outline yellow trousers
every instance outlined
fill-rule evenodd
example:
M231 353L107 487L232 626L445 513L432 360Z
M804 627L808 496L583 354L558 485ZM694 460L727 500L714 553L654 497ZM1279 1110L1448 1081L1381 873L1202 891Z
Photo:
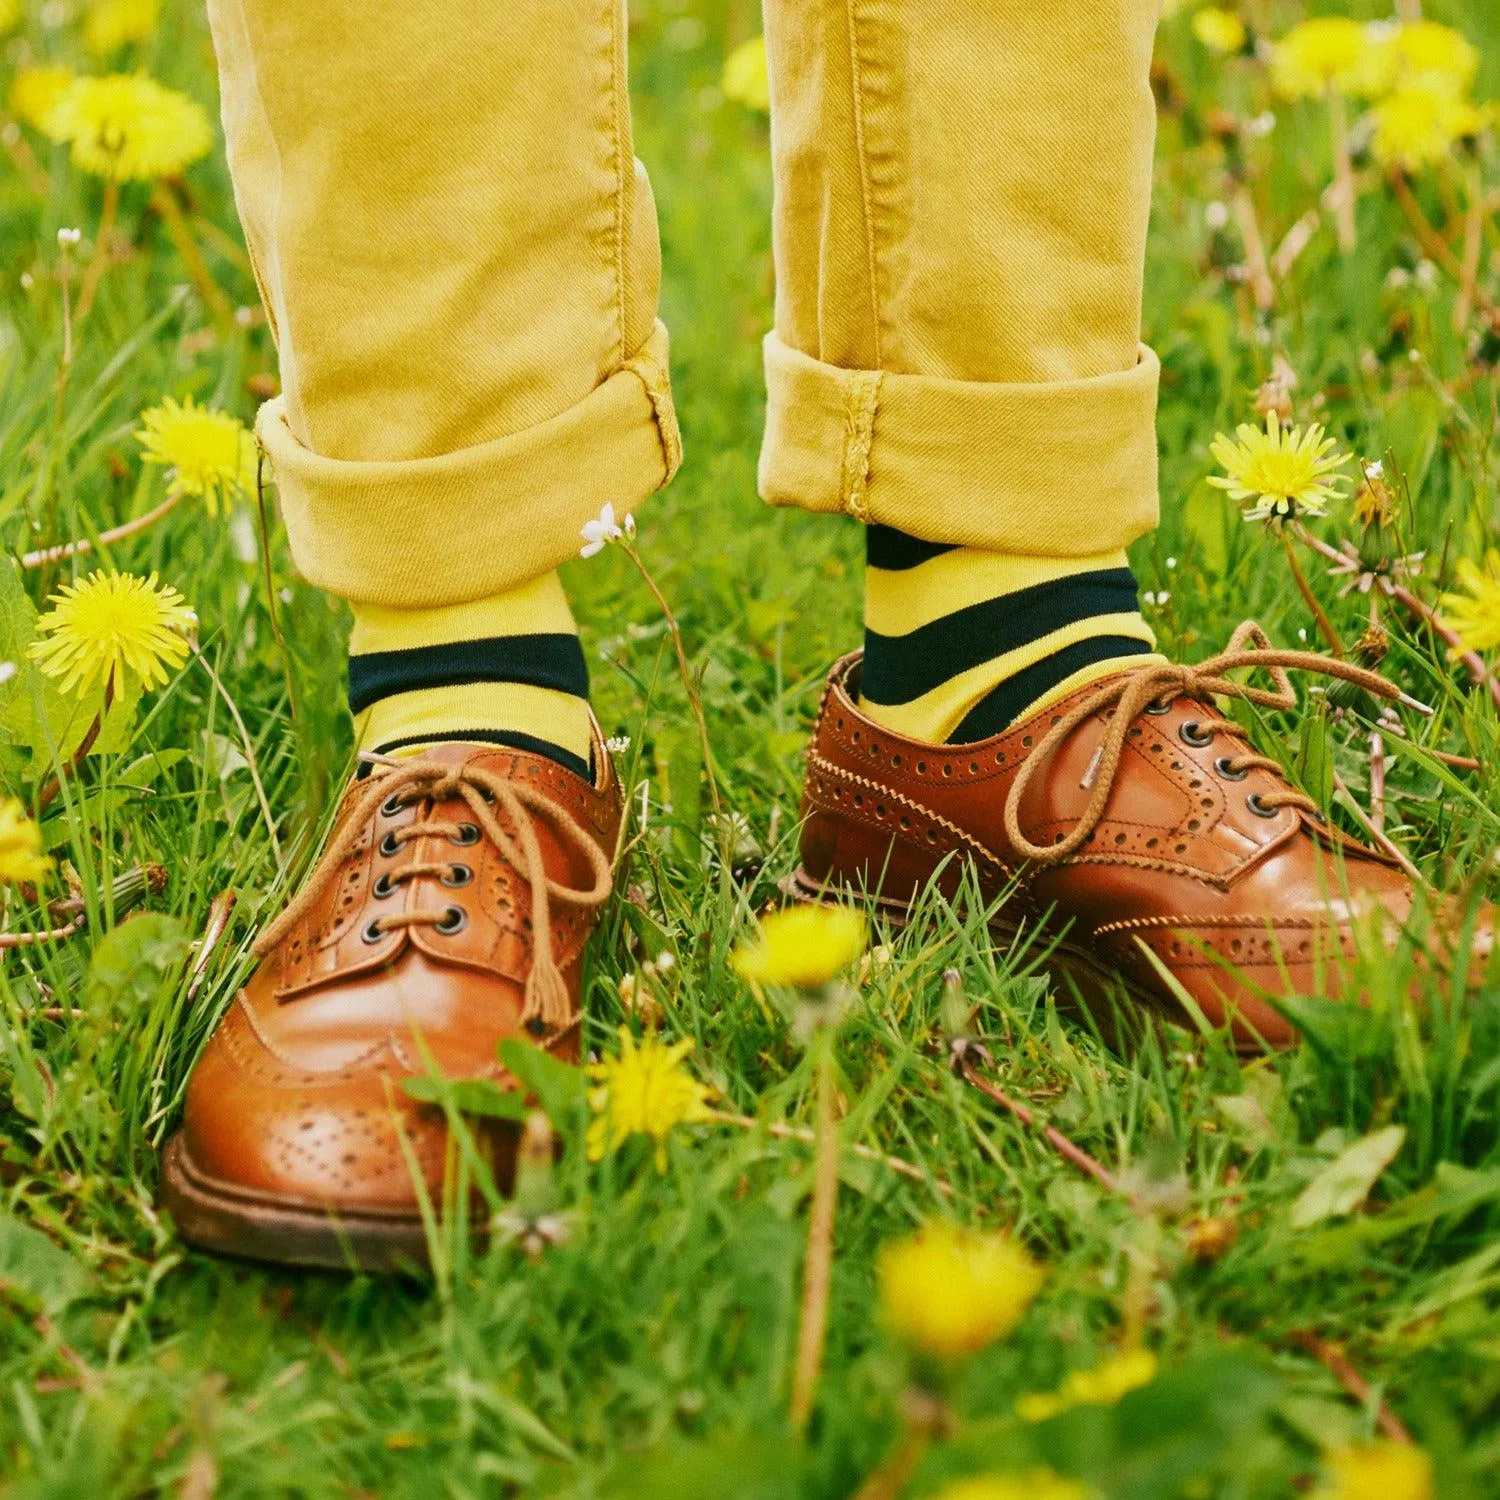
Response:
M274 466L295 560L311 581L359 603L407 609L462 603L508 590L576 555L582 526L608 501L631 510L668 480L682 461L657 302L660 259L651 189L631 146L624 0L453 0L440 8L359 0L207 0L220 64L227 151L247 239L280 352L283 393L262 410L258 431ZM1090 556L1122 547L1157 518L1155 415L1158 362L1138 341L1154 123L1148 68L1160 0L766 0L775 188L776 325L764 348L769 401L759 480L766 500L890 525L920 537L1020 555Z

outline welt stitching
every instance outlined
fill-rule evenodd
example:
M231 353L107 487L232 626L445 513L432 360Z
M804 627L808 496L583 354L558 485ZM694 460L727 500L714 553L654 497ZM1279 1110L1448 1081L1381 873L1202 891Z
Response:
M826 773L900 804L942 828L962 844L1009 876L1011 872L1004 862L982 843L928 807L889 787L829 762L814 752L809 752L809 761ZM850 816L843 808L827 808L828 811Z

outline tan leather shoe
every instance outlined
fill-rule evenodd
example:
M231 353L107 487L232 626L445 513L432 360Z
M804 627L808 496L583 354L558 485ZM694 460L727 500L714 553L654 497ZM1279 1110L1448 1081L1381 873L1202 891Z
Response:
M858 653L833 669L807 757L800 867L791 886L803 898L820 900L833 890L873 893L897 921L935 874L952 890L967 863L989 899L1016 884L994 921L998 938L1012 941L1025 927L1055 945L1054 962L1112 1033L1111 995L1120 987L1151 1012L1192 1024L1172 985L1180 985L1216 1027L1231 1019L1241 1048L1291 1045L1297 1032L1271 1001L1293 995L1343 994L1356 927L1369 918L1393 933L1412 911L1412 884L1393 859L1326 826L1314 801L1292 786L1277 763L1255 752L1213 704L1217 694L1284 710L1296 706L1286 669L1309 669L1350 680L1388 700L1402 695L1374 673L1309 653L1272 650L1257 626L1246 625L1224 654L1193 668L1156 664L1111 676L982 743L940 746L907 740L874 724L858 710ZM1249 666L1270 671L1274 690L1229 680L1226 673ZM1488 958L1492 932L1487 911L1475 944L1480 965Z
M524 1034L571 1062L578 1060L580 973L584 946L608 891L621 822L621 792L602 744L596 744L594 785L542 757L479 745L437 746L417 760L382 763L347 790L324 855L303 890L256 946L262 962L209 1041L190 1081L183 1127L165 1149L163 1197L185 1239L205 1248L285 1263L380 1269L427 1259L413 1162L431 1203L440 1211L448 1136L442 1112L408 1097L400 1080L427 1072L426 1056L448 1077L506 1079L495 1050L501 1040ZM476 1138L505 1190L513 1177L518 1128L503 1121L475 1121Z

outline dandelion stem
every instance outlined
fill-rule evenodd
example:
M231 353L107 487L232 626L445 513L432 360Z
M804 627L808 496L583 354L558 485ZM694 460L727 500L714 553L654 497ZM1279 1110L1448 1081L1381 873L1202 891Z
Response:
M1468 201L1465 222L1464 250L1460 268L1458 292L1453 313L1455 331L1461 333L1465 331L1472 315L1483 250L1484 210L1484 194L1477 163L1471 167L1466 179Z
M148 529L174 510L183 498L181 494L174 494L145 514L100 533L96 539L82 538L55 546L26 553L20 561L23 569L33 569L73 557L91 553L98 547L106 547L127 539Z
M235 327L233 307L228 296L218 284L205 262L174 194L166 183L155 184L151 200L184 265L213 317L223 330L231 333Z
M698 732L705 775L717 833L721 841L727 841L727 829L723 828L722 809L713 765L712 752L700 692L690 667L677 620L665 596L632 541L626 540L620 543L662 611L675 652L679 673Z
M1264 314L1274 310L1276 296L1275 285L1270 273L1268 258L1253 199L1248 184L1242 182L1237 185L1231 200L1231 207L1241 238L1246 258L1246 269L1249 283L1257 309Z
M74 317L77 324L82 324L89 314L105 269L111 257L110 245L118 212L119 186L114 178L106 179L100 219L92 255L85 270Z
M1309 1330L1295 1330L1287 1335L1288 1342L1312 1356L1332 1375L1354 1400L1368 1407L1373 1388L1340 1349ZM1383 1400L1376 1409L1377 1424L1391 1441L1405 1445L1412 1444L1411 1433Z
M1343 96L1336 85L1330 82L1327 96L1335 170L1334 199L1335 222L1339 247L1346 256L1357 249L1357 228L1356 211L1357 191L1353 170L1348 131L1347 113Z
M1464 274L1462 264L1445 238L1431 223L1412 191L1406 176L1400 169L1392 169L1388 179L1392 193L1414 232L1424 253L1462 284ZM1474 304L1490 314L1496 311L1494 301L1476 284L1472 294Z
M256 478L257 514L266 587L266 603L271 629L282 659L291 719L294 727L299 726L300 720L294 664L291 652L281 627L272 562L270 531L265 498L265 452L258 448Z
M1427 882L1418 868L1409 857L1381 828L1377 827L1355 798L1338 771L1334 768L1332 775L1335 788L1343 797L1352 815L1374 842L1399 865L1415 884L1426 886Z
M811 1415L825 1340L838 1180L838 1158L833 1102L833 1030L821 1026L816 1033L816 1132L813 1192L809 1221L800 1323L790 1416L795 1430L804 1431Z
M112 668L105 682L102 705L67 766L59 769L42 788L37 795L36 810L38 817L48 807L61 790L63 774L72 774L81 765L95 744L101 731L104 719L112 705L115 688L114 672Z
M1476 685L1487 687L1496 704L1500 708L1500 685L1491 674L1478 654L1466 648L1457 634L1442 622L1435 610L1403 585L1391 583L1388 590L1389 596L1411 614L1423 622L1450 647L1455 658L1463 662ZM1347 556L1299 526L1296 530L1299 539L1328 559L1340 564L1348 564Z
M1295 583L1300 593L1313 615L1319 630L1328 644L1333 655L1342 660L1345 654L1344 648L1335 628L1317 599L1303 573L1297 560L1291 535L1283 533L1283 540L1287 561Z
M25 180L29 189L41 199L46 199L51 191L50 183L35 154L14 121L7 120L0 128L0 140L17 171Z

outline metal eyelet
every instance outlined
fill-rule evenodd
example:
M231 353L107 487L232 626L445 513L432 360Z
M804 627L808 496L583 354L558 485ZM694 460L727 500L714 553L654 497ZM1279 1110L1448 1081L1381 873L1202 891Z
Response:
M1158 716L1165 715L1171 711L1172 705L1170 702L1153 702L1145 706L1144 712L1151 715Z
M1262 799L1259 793L1252 793L1246 800L1247 806L1252 813L1259 817L1270 819L1275 818L1278 814L1279 809L1267 805Z
M1196 720L1184 722L1179 728L1179 737L1184 744L1192 748L1204 748L1213 742L1214 736L1212 732L1204 732Z
M451 888L459 888L469 885L473 879L473 870L468 864L454 863L450 868L448 873L441 877L441 883L445 886Z
M388 873L382 873L376 880L372 887L372 894L376 899L383 900L388 898L395 893L396 888Z
M378 847L379 854L386 858L392 858L399 854L403 846L402 842L394 831L385 833Z
M467 924L467 912L461 907L455 905L447 908L442 919L434 924L435 930L442 935L447 936L455 935L463 930Z
M385 934L378 919L373 919L362 931L362 939L367 944L374 944L380 941Z
M1220 777L1226 780L1236 782L1242 781L1247 778L1249 772L1248 768L1235 769L1232 763L1233 757L1219 757L1214 763L1214 769Z
M408 804L405 799L396 794L392 794L381 807L381 815L387 817L394 817L406 808Z
M478 825L466 822L459 825L458 832L450 837L450 842L459 847L471 846L477 843L482 835Z

